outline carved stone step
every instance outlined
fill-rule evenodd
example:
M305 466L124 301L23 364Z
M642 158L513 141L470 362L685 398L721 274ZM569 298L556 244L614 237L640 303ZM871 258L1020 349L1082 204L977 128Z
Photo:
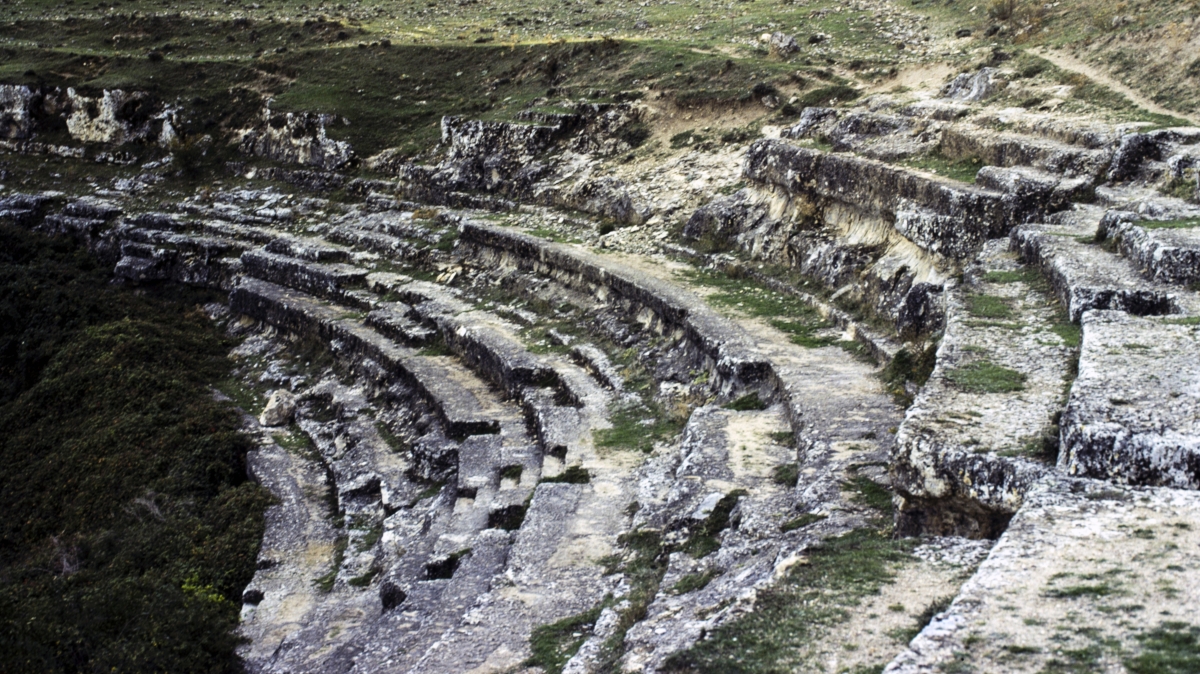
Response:
M1156 315L1176 313L1182 310L1176 289L1143 278L1129 260L1105 250L1094 242L1094 232L1069 225L1031 224L1016 228L1011 235L1012 245L1025 261L1040 268L1049 280L1056 294L1067 309L1071 322L1078 322L1085 311L1096 309L1118 310L1137 315Z
M949 159L977 159L988 165L1003 166L1030 166L1055 173L1097 179L1104 175L1112 161L1113 148L1093 148L1065 143L1054 139L992 130L966 125L953 125L946 128L942 134L938 152Z
M1194 607L1200 599L1200 578L1195 551L1200 544L1200 492L1153 488L1133 489L1101 481L1050 477L1036 484L989 556L947 609L938 615L884 671L888 674L927 674L970 670L985 672L1040 672L1082 656L1085 669L1093 670L1105 662L1135 661L1155 639L1170 644L1173 633L1184 639L1193 639L1186 624L1194 620ZM1156 662L1150 654L1144 666Z
M395 344L379 333L362 325L358 319L345 317L345 312L304 294L256 279L244 279L231 293L230 303L232 311L265 321L283 329L300 333L316 334L327 340L340 340L348 355L369 357L385 367L390 375L400 377L418 391L442 417L450 435L462 437L469 435L499 432L499 421L482 413L480 403L470 391L457 385L445 373L443 364L434 359L419 356L415 351Z
M1155 228L1153 221L1142 222L1115 211L1102 220L1098 238L1114 241L1120 253L1131 260L1139 267L1146 278L1163 283L1188 286L1200 284L1200 217L1195 218L1195 226L1188 228Z
M1024 491L1053 467L1046 463L1058 435L1054 416L1061 410L1065 388L1069 384L1074 345L1066 342L1074 327L1059 324L1053 297L1042 290L1040 272L1017 262L1005 239L990 240L965 274L965 283L947 293L947 327L938 350L935 369L909 409L897 436L894 486L903 497L897 523L902 531L924 531L973 536L993 536L1002 531L1005 522L1020 506Z
M480 263L510 265L551 275L558 282L573 288L581 288L612 303L628 303L630 313L658 332L680 331L726 383L747 386L761 385L769 379L770 365L753 347L745 332L712 310L701 300L653 277L563 244L550 243L518 232L469 221L463 223L459 242L475 248L463 253L475 257ZM649 314L639 314L639 307L647 310Z
M1089 311L1082 316L1083 340L1078 373L1063 416L1060 465L1067 473L1136 485L1157 485L1200 490L1200 326L1195 319L1165 317L1141 318L1116 311Z
M242 257L243 269L250 276L281 285L337 302L351 302L357 305L347 291L364 287L367 271L349 265L316 263L258 250L246 252Z

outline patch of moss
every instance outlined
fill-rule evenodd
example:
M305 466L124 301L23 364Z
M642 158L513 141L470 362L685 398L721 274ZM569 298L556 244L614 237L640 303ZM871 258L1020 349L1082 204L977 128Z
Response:
M764 410L768 407L767 403L760 399L757 392L752 392L743 395L723 406L726 409L737 411L759 411Z
M1125 660L1123 664L1131 674L1182 674L1200 671L1200 627L1177 621L1170 621L1136 637L1142 647L1142 652Z
M548 674L560 674L566 664L593 632L595 623L603 609L601 605L588 610L547 625L536 626L531 634L530 643L532 654L523 664L528 667L539 667Z
M754 611L720 626L690 648L670 656L664 669L671 672L710 673L741 672L749 674L764 674L785 671L813 671L816 665L811 652L815 637L830 626L838 624L848 617L847 609L893 579L896 565L908 559L913 542L893 539L874 529L858 529L839 537L826 540L809 551L806 564L794 564L781 581L759 591Z
M672 586L671 590L675 595L684 594L702 589L708 585L719 573L714 569L710 569L700 573L695 573L686 575L682 577Z
M828 516L823 515L808 513L788 521L781 525L781 531L788 532L802 528L823 520Z
M1005 393L1023 391L1026 378L1024 374L997 365L986 360L982 360L947 371L946 376L949 381L962 391L969 393Z

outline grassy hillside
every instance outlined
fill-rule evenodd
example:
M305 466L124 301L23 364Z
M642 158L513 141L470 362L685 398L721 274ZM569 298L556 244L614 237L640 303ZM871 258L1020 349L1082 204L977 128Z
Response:
M245 478L244 460L249 441L239 433L236 414L213 398L208 384L228 376L227 344L195 306L195 298L154 298L107 286L108 271L68 244L3 225L0 230L0 465L0 610L0 672L166 671L177 672L234 672L241 667L233 653L241 592L253 573L268 494Z

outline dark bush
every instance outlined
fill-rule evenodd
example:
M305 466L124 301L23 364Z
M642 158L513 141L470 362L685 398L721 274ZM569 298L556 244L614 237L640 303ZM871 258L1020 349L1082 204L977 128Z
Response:
M162 671L181 672L234 672L242 669L233 649L241 595L254 571L268 494L245 477L244 457L251 444L240 432L238 416L211 396L210 384L228 376L227 343L191 303L110 287L106 271L70 245L0 224L0 463L0 605L0 672Z

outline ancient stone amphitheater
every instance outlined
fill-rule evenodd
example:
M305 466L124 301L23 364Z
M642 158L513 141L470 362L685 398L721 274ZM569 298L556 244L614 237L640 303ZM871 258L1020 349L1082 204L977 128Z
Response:
M151 203L130 185L74 199L54 193L9 194L0 200L3 218L88 242L122 282L195 284L228 292L228 304L207 307L241 342L232 354L246 383L274 392L261 420L245 417L260 444L251 457L252 474L277 496L243 612L244 658L259 672L502 672L526 668L542 627L568 619L565 672L687 670L686 653L763 607L761 598L829 542L869 529L875 537L914 537L911 556L811 642L797 671L842 671L889 660L885 672L1071 671L1072 655L1091 648L1089 671L1120 671L1117 654L1145 644L1147 631L1193 620L1200 588L1200 207L1153 187L1200 167L1200 128L1146 128L989 107L974 96L992 74L981 71L925 96L876 96L853 108L806 108L799 122L732 149L697 155L658 173L599 159L621 151L618 130L642 113L638 104L588 105L509 123L446 118L438 164L373 162L383 179L351 178L320 158L340 155L317 120L297 116L246 134L245 150L316 165L304 169L227 167L251 185ZM947 159L980 159L974 183L913 166L935 151ZM787 331L789 316L754 314L753 298L800 307L811 331ZM950 597L914 637L887 635L941 596ZM718 284L729 278L750 289L734 303ZM664 177L667 173L701 179L698 190ZM332 184L349 197L334 201L321 195Z

